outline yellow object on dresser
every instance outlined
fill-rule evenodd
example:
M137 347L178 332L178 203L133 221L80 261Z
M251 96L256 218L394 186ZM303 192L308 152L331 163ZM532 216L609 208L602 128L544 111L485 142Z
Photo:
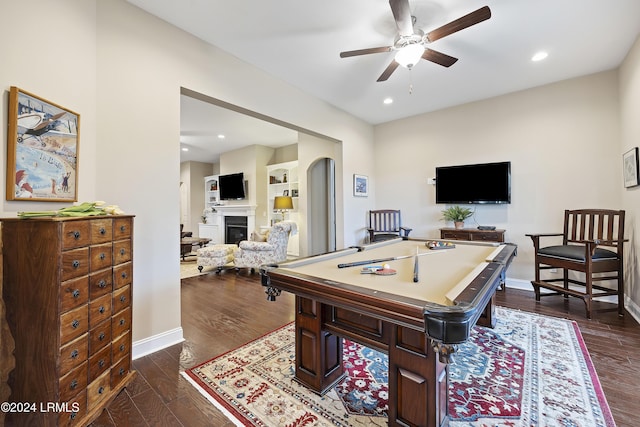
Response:
M3 292L8 325L15 341L15 368L9 377L10 396L8 400L29 409L5 414L7 425L26 426L38 425L47 426L87 425L100 414L105 406L133 379L135 372L131 370L131 338L133 261L132 257L133 215L62 218L58 217L19 219L2 219L3 269Z

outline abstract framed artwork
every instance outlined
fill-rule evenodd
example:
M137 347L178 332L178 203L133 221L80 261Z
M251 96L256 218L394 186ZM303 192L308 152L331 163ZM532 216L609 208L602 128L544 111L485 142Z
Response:
M635 186L639 185L639 152L638 147L634 147L623 155L623 171L624 185L626 188Z
M354 196L364 197L368 197L368 177L363 175L354 174L353 179L354 192Z
M9 121L8 125L6 200L72 202L77 200L78 178L79 124L80 118L79 114L16 87L11 87L9 97Z

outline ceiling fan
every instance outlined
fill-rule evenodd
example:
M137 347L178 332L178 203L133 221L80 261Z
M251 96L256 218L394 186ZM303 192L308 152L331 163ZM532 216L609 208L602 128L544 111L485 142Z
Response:
M437 51L427 48L428 44L437 40L481 22L490 18L492 13L487 5L425 34L422 30L413 28L415 19L411 14L408 0L389 0L390 5L398 30L393 46L387 46L340 52L341 58L377 53L396 51L394 58L377 80L379 82L387 80L399 65L411 69L421 58L446 67L453 65L458 59Z

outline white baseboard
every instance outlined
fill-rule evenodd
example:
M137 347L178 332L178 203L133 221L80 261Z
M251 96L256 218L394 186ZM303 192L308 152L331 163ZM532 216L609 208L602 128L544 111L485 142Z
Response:
M519 279L514 279L507 277L505 281L506 283L505 282L506 287L511 288L533 292L533 288L530 281Z
M640 322L640 306L639 306L627 296L625 296L625 307L626 309L639 324Z
M183 331L181 327L173 329L132 343L132 359L134 360L147 355L184 341Z

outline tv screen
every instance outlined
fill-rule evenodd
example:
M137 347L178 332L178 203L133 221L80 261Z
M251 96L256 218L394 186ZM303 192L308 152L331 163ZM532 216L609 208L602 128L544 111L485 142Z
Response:
M510 180L511 170L510 162L491 163L440 167L436 167L436 203L479 204L506 204L511 202Z
M234 174L223 175L219 176L219 182L220 200L238 200L246 198L245 192L244 181L243 173L236 173Z

